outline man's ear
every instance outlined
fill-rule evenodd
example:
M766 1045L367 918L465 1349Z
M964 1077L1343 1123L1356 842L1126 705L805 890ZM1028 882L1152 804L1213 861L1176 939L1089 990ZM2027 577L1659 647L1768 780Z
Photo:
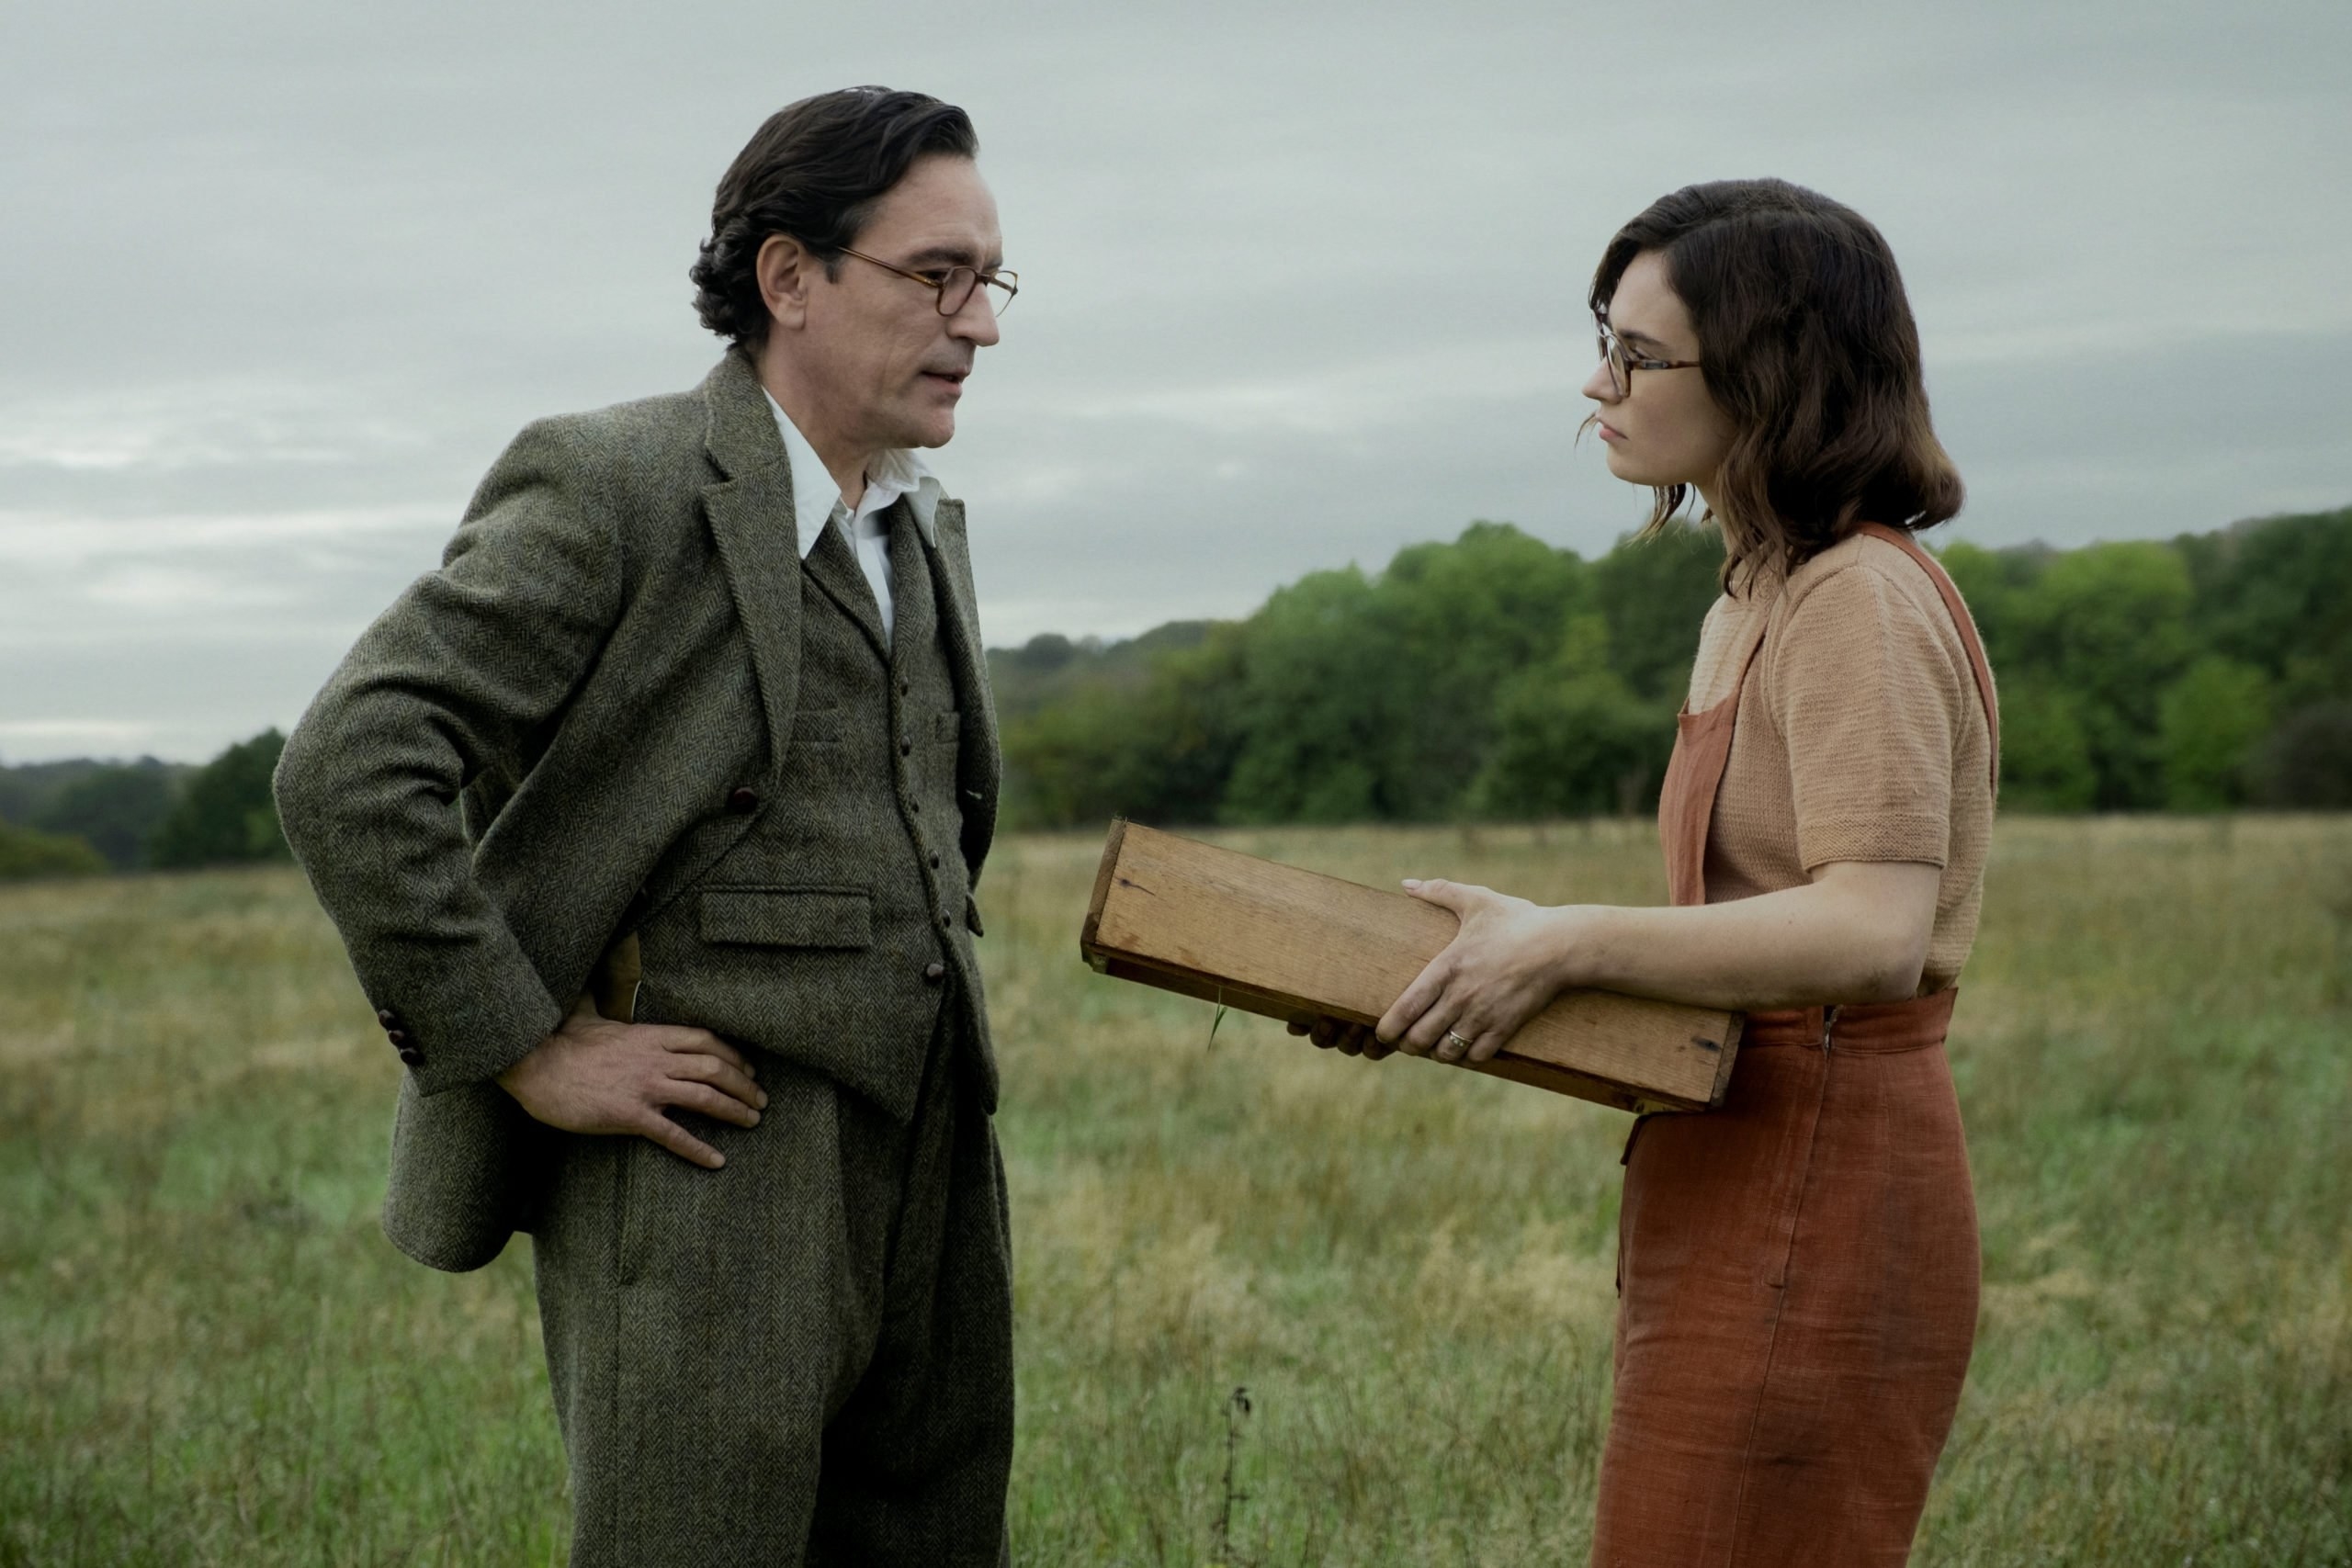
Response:
M763 241L755 258L755 279L773 323L795 330L804 322L812 275L823 265L797 240L785 234L772 234Z

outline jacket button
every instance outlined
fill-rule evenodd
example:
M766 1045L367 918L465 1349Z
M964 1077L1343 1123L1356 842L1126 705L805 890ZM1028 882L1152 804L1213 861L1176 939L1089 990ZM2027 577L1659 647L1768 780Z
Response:
M923 972L923 977L927 983L937 985L943 980L946 972L944 964L935 960L928 964Z
M938 926L944 931L952 929L952 918L949 912L943 909L938 918Z
M728 795L727 806L729 811L736 814L747 814L756 810L760 803L758 793L748 787L738 787Z
M413 1068L422 1066L424 1060L424 1054L418 1049L413 1046L403 1046L399 1053L400 1060L408 1066Z
M399 1016L390 1009L379 1009L375 1015L380 1026L388 1030L397 1029L401 1025Z
M388 1042L405 1055L412 1047L412 1038L403 1029L394 1028L388 1032Z

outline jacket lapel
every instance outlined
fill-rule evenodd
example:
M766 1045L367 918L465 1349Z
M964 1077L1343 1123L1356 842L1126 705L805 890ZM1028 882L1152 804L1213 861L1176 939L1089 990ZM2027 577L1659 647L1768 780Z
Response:
M970 874L975 881L992 840L1001 780L998 731L978 624L968 554L964 505L960 501L942 499L934 515L936 544L926 540L943 646L964 718L958 784L965 829L962 847Z
M880 608L854 547L840 527L828 524L819 540L802 561L803 571L861 630L886 665L889 660L889 649L880 619Z
M705 447L723 479L703 489L703 505L750 649L768 732L768 764L771 774L781 768L788 743L799 671L799 607L801 573L797 569L797 530L788 461L754 370L743 355L730 351L703 383L708 412Z

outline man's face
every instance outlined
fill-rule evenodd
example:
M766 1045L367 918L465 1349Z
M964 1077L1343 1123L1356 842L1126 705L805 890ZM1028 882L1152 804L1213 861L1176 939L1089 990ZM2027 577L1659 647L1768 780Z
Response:
M971 159L933 154L918 160L883 197L853 244L888 266L844 255L829 279L820 266L808 269L806 306L789 348L829 429L850 449L870 452L897 447L937 447L953 438L956 404L978 348L996 343L1000 335L988 288L978 288L956 315L940 315L938 292L888 267L924 273L963 265L987 273L1002 265L1002 245L993 197Z

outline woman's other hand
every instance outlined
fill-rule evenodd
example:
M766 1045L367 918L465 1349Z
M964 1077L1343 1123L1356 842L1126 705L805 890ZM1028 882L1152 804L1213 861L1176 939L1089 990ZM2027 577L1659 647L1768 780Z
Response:
M1286 1026L1291 1034L1306 1036L1319 1048L1339 1050L1348 1055L1361 1055L1370 1060L1379 1060L1392 1054L1394 1047L1377 1040L1371 1025L1352 1022L1326 1016L1291 1020Z
M1451 1063L1487 1061L1557 994L1566 921L1571 911L1542 907L1477 886L1408 880L1403 886L1413 896L1453 911L1462 922L1456 936L1400 996L1374 1028L1377 1041L1396 1049Z

